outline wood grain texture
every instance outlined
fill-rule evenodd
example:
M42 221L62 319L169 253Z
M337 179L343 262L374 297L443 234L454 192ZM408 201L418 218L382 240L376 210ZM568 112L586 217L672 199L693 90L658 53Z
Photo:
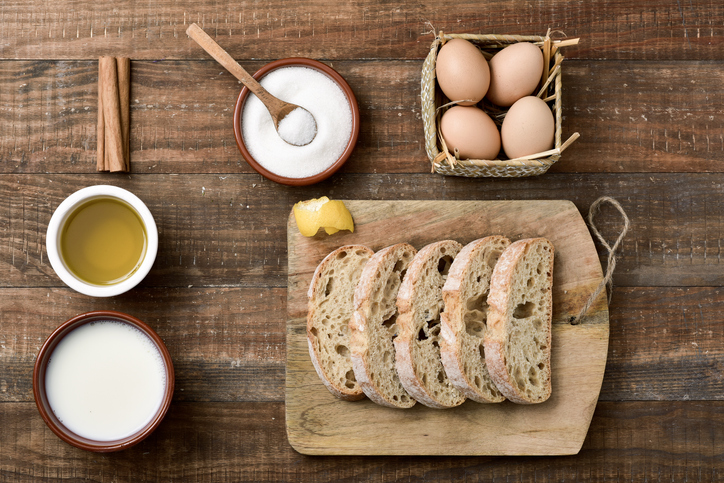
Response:
M289 258L286 382L285 396L287 428L290 445L303 454L330 455L547 455L576 454L583 443L599 393L604 372L608 342L608 308L603 294L592 304L582 325L569 325L570 318L578 313L603 278L596 251L585 223L572 203L565 201L536 202L497 201L368 201L351 200L345 203L355 216L355 231L336 238L326 237L308 238L299 234L293 215L289 217L288 232ZM383 408L368 400L350 402L337 399L327 391L313 367L309 356L306 333L307 289L317 266L326 255L341 245L363 245L375 250L406 241L419 249L444 237L451 238L465 244L483 235L506 235L513 241L524 238L546 237L556 250L552 291L553 309L551 367L552 395L545 403L526 406L506 402L499 404L481 404L469 401L459 407L443 410L418 405L406 410Z
M201 175L187 176L165 175L4 175L0 179L0 287L61 287L62 283L52 271L45 253L45 234L52 211L71 193L87 185L107 183L127 188L145 201L156 220L160 235L159 250L155 264L141 287L167 287L234 285L283 287L286 282L286 220L292 205L299 200L326 195L339 199L438 199L459 200L482 199L569 199L585 214L595 199L604 194L619 199L632 221L632 228L622 245L614 281L618 286L718 286L724 282L722 243L724 228L721 214L724 210L724 174L648 175L578 175L548 174L542 177L511 180L452 178L435 175L354 175L338 176L308 188L281 187L256 175ZM622 228L620 217L613 208L604 207L596 221L605 239L614 240Z
M406 456L325 458L300 455L287 444L284 423L284 405L280 403L172 403L169 413L155 433L136 447L117 453L97 455L76 449L62 442L45 427L33 403L0 403L0 424L5 439L13 443L0 446L0 483L48 482L66 479L97 481L171 481L386 482L459 481L474 482L573 481L609 482L640 481L667 482L671 481L708 482L719 481L724 473L724 461L720 440L724 427L724 402L677 402L649 402L599 403L583 448L578 455L561 457L461 457L439 458Z
M188 402L211 401L284 401L285 332L287 292L285 288L256 288L224 287L208 288L184 287L168 289L144 288L111 300L94 299L65 288L0 288L0 402L31 402L33 397L30 377L35 358L41 344L53 329L72 316L89 310L104 309L120 310L145 320L162 336L175 360L177 385L174 400ZM610 309L610 335L607 361L600 401L724 400L724 381L722 370L724 328L719 314L724 312L724 291L719 287L616 287ZM179 312L169 313L166 307L177 307Z
M154 176L124 175L117 177L98 174L90 177L22 176L23 180L4 177L0 182L0 209L5 236L0 239L0 270L8 275L2 279L6 286L63 286L49 265L45 252L45 233L52 212L65 197L83 186L107 183L125 186L148 203L159 230L159 251L152 273L141 285L183 287L190 285L224 285L259 286L261 280L272 286L283 286L284 268L284 227L281 219L276 228L271 221L277 216L285 218L289 206L269 181L264 188L259 176L252 175L241 178L230 176L193 177L189 178L171 175L164 180Z
M724 327L720 320L724 309L724 290L720 287L662 288L627 288L619 287L614 289L611 311L609 354L600 400L690 400L707 399L724 400L723 353Z
M720 171L724 157L724 118L720 102L724 93L724 71L720 63L682 62L567 62L563 64L563 86L564 126L568 132L578 131L582 135L561 157L551 170L562 172L703 172Z
M611 62L565 60L563 71L564 138L576 131L582 135L552 168L552 172L724 172L724 119L721 108L724 80L721 63L688 62ZM237 149L232 129L234 104L242 85L214 61L133 61L131 148L134 173L253 173ZM7 127L0 131L0 173L92 173L95 168L97 89L96 61L20 61L0 63L0 123ZM358 144L342 173L429 173L430 165L424 150L419 100L421 61L339 61L329 63L351 84L360 105L361 126ZM259 61L243 63L252 73L264 64Z
M31 377L36 356L46 338L63 322L80 313L95 310L117 310L137 317L150 325L163 339L173 360L176 378L174 401L282 401L285 355L285 289L228 287L207 289L190 287L173 289L140 289L109 299L91 298L66 288L28 289L0 289L0 402L33 401Z
M487 2L329 2L324 0L249 2L180 1L116 2L9 0L0 5L0 482L73 481L549 481L724 481L724 390L721 315L724 304L722 258L724 186L723 76L724 6L721 1L594 0L590 2L501 0ZM544 458L307 457L294 452L285 434L284 383L287 255L285 238L287 217L294 202L323 195L340 199L537 200L570 199L582 214L602 194L619 199L631 218L633 228L623 245L614 282L608 362L599 403L580 455ZM583 134L547 175L536 179L466 181L429 174L419 110L419 71L432 39L430 31L541 34L550 26L582 41L566 51L563 73L564 137L576 130ZM42 424L32 400L29 374L38 346L56 323L90 308L114 308L136 315L158 329L173 351L180 383L168 418L151 438L136 448L118 454L93 456L65 445ZM190 22L197 22L252 72L270 60L297 55L319 59L337 68L353 87L361 107L361 135L354 154L342 172L324 183L304 188L280 187L254 174L238 154L231 128L231 114L240 86L184 34ZM147 202L158 223L162 243L155 266L143 284L127 295L105 300L83 297L64 287L47 264L44 235L52 211L70 192L100 182L126 187ZM97 60L102 54L132 57L132 144L133 174L95 174ZM621 227L616 212L605 206L596 221L609 241Z
M200 2L157 2L142 5L126 0L107 5L97 4L87 9L77 9L73 0L62 0L50 6L40 0L27 1L13 0L5 3L0 14L0 38L8 39L0 47L0 58L18 59L35 58L89 59L113 50L116 55L138 59L181 58L203 58L202 52L184 35L188 23L196 22L236 57L243 56L265 59L300 56L322 59L367 58L421 58L431 41L430 28L453 33L544 34L549 27L563 31L570 37L583 37L583 44L569 53L573 56L594 58L663 60L670 59L719 60L723 58L721 46L724 33L724 6L715 0L702 0L683 3L627 0L616 3L599 0L583 3L572 3L562 0L540 4L527 2L497 0L486 3L483 9L478 2L468 0L446 7L431 1L380 6L375 0L329 6L323 1L313 0L291 4L278 0L261 4L220 4L207 0Z
M66 288L0 289L0 368L0 402L29 402L33 399L30 375L40 345L55 327L75 314L98 309L120 310L148 322L162 337L171 352L176 368L176 401L284 401L285 332L287 292L285 288L247 289L237 287L185 288L145 289L108 300L90 298ZM724 400L724 381L721 364L724 354L721 344L724 334L719 314L724 312L724 290L718 287L615 287L611 308L609 349L600 401ZM169 313L168 306L179 308L178 312Z

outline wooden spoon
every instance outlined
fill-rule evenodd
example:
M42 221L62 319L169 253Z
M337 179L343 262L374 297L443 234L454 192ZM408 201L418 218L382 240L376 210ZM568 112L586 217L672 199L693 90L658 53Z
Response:
M316 137L317 128L315 119L307 110L297 105L283 101L272 95L263 87L221 47L194 22L188 28L186 33L217 61L248 88L251 92L255 94L268 110L278 134L287 143L298 146L309 144ZM283 133L279 131L279 126L283 119L297 109L302 110L294 115L294 125L288 126L295 130L284 129ZM309 124L313 124L312 135L305 135L304 131L308 131Z

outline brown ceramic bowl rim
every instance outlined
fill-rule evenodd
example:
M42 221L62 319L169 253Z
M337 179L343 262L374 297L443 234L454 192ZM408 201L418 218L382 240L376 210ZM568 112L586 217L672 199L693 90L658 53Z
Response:
M355 96L351 88L344 78L332 68L318 61L309 58L296 57L277 60L266 64L252 76L258 80L271 71L282 67L299 66L312 68L322 72L332 79L343 91L348 100L352 115L352 133L346 148L338 160L325 170L313 176L301 178L292 178L280 176L266 169L257 162L249 152L245 145L241 128L241 113L249 92L248 88L243 87L237 99L234 111L234 134L238 148L246 162L261 175L277 183L294 186L303 186L320 182L335 173L347 160L355 147L359 133L359 107Z
M36 358L33 373L33 392L36 404L41 416L49 428L61 439L71 445L81 449L96 452L111 452L126 449L138 443L144 439L156 429L165 416L171 403L174 387L174 370L170 355L165 345L156 332L143 322L132 316L116 311L93 311L78 315L66 321L53 331L43 344ZM76 328L93 321L110 319L121 321L134 326L150 337L157 347L163 358L166 371L166 387L163 400L155 415L149 423L137 432L122 439L110 441L97 441L79 436L68 429L57 419L49 405L45 391L45 376L48 360L53 351L62 338Z

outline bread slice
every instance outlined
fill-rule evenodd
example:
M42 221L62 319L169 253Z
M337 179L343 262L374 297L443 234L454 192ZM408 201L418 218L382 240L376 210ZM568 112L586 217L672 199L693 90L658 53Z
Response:
M440 315L444 308L442 296L442 289L453 261L462 247L457 241L445 240L425 246L414 258L402 283L397 297L398 315L398 337L394 339L396 354L396 368L402 384L409 394L424 405L435 408L447 408L462 404L466 398L452 385L446 374L440 359Z
M488 308L487 301L493 269L502 253L510 244L510 240L502 236L489 236L472 242L465 246L454 260L442 292L445 309L441 316L442 328L441 357L445 370L453 385L468 398L481 403L497 403L505 399L493 382L486 367L483 342L485 333Z
M410 408L417 402L404 390L395 368L395 351L393 340L397 335L397 326L396 321L398 314L396 303L399 288L409 266L417 252L414 247L406 243L400 243L378 251L365 266L354 294L354 303L355 311L350 323L351 339L350 343L351 355L355 377L365 394L373 401L384 406L396 408Z
M330 392L341 399L353 401L364 397L362 390L356 380L353 372L350 349L349 322L353 313L353 295L363 269L374 252L363 245L349 245L338 248L325 257L315 270L308 293L307 337L310 356L317 373Z
M552 284L553 278L554 246L545 238L519 240L509 246L500 257L492 275L490 293L488 297L489 310L484 345L486 362L491 377L502 394L514 403L529 404L539 403L548 399L551 393L551 365Z

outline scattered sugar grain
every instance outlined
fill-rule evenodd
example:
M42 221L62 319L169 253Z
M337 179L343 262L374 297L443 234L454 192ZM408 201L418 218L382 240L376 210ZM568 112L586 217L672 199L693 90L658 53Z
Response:
M301 146L308 144L312 141L316 133L316 123L313 116L305 109L297 107L288 114L279 122L278 129L278 133L283 140L292 145Z
M311 68L294 66L277 69L264 76L261 83L271 94L283 100L305 108L315 118L317 130L316 135L310 143L302 146L294 146L284 141L276 131L270 115L259 99L253 95L248 95L242 114L242 133L245 145L250 153L261 166L275 174L289 178L302 178L315 175L324 171L337 161L346 148L352 133L352 113L347 99L341 88L331 79L321 72Z

